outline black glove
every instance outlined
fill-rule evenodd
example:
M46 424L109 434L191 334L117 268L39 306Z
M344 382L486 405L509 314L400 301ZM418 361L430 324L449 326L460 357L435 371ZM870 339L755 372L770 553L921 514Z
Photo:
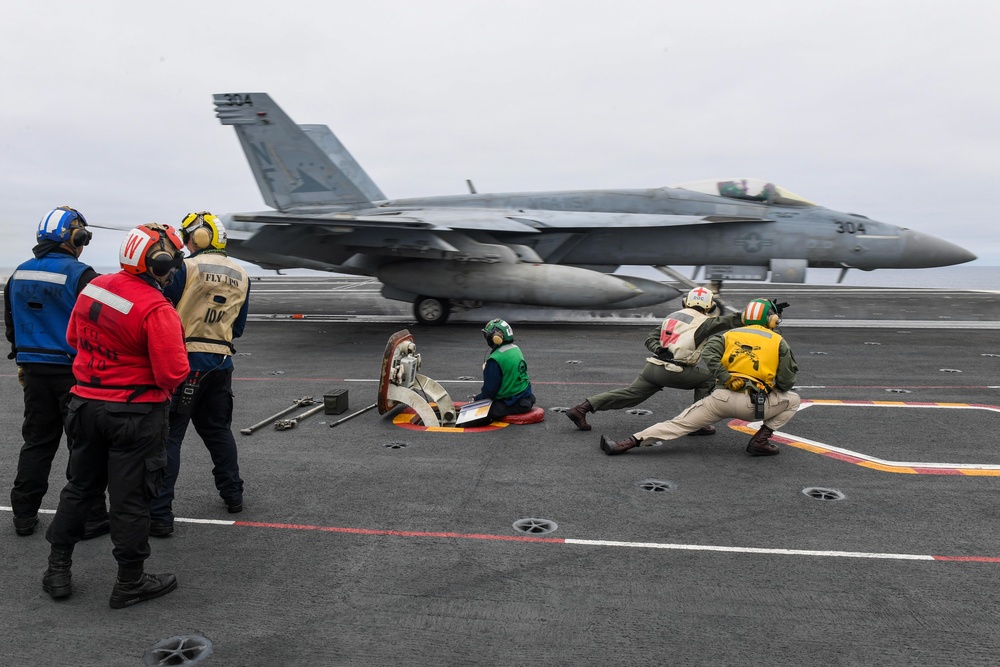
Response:
M787 302L777 302L777 299L772 299L771 303L775 310L779 315L783 312L784 308L789 307L790 304Z
M662 361L673 361L673 355L668 348L664 347L655 353L656 358Z

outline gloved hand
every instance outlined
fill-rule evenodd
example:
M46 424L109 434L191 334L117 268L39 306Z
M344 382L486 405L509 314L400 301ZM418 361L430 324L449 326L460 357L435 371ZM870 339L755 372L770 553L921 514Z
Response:
M656 358L662 361L666 361L668 362L673 360L673 355L668 348L663 347L655 353Z
M771 302L775 310L779 315L783 312L784 308L791 306L788 302L777 302L777 299L772 299Z
M726 380L724 384L725 388L731 391L739 391L743 390L746 384L745 378L731 375L729 379Z
M19 383L21 387L25 387L25 372L22 366L17 366L17 378Z

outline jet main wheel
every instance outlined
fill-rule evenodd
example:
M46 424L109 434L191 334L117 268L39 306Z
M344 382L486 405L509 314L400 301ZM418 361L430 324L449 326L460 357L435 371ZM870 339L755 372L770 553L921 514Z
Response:
M450 311L449 301L428 297L419 297L414 304L414 314L419 324L428 325L442 325L447 321Z

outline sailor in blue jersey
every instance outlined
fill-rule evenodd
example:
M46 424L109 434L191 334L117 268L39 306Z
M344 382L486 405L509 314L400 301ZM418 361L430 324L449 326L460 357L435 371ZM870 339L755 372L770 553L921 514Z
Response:
M23 446L20 451L11 497L15 532L21 536L33 535L39 524L37 513L47 489L50 470L62 436L70 390L76 382L71 367L77 352L67 343L66 332L71 312L80 292L98 273L79 258L92 236L84 216L74 209L63 205L47 213L38 224L32 258L18 266L4 287L4 316L6 337L11 344L10 359L16 359L19 380L24 390ZM88 512L84 540L110 532L103 495ZM67 445L72 444L67 432Z

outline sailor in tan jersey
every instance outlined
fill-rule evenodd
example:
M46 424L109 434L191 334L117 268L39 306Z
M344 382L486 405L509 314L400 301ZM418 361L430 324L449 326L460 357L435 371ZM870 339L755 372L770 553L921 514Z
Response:
M226 255L227 234L222 222L208 211L188 214L181 223L181 231L186 247L191 253L164 294L175 303L185 329L185 341L192 373L174 395L170 410L170 428L167 446L168 461L159 497L151 505L151 536L166 537L173 532L173 514L174 486L179 473L181 444L189 423L193 422L195 429L211 455L215 485L229 513L241 512L243 507L243 482L239 470L237 446L231 428L233 405L232 385L234 340L242 335L247 317L250 282L245 270Z

